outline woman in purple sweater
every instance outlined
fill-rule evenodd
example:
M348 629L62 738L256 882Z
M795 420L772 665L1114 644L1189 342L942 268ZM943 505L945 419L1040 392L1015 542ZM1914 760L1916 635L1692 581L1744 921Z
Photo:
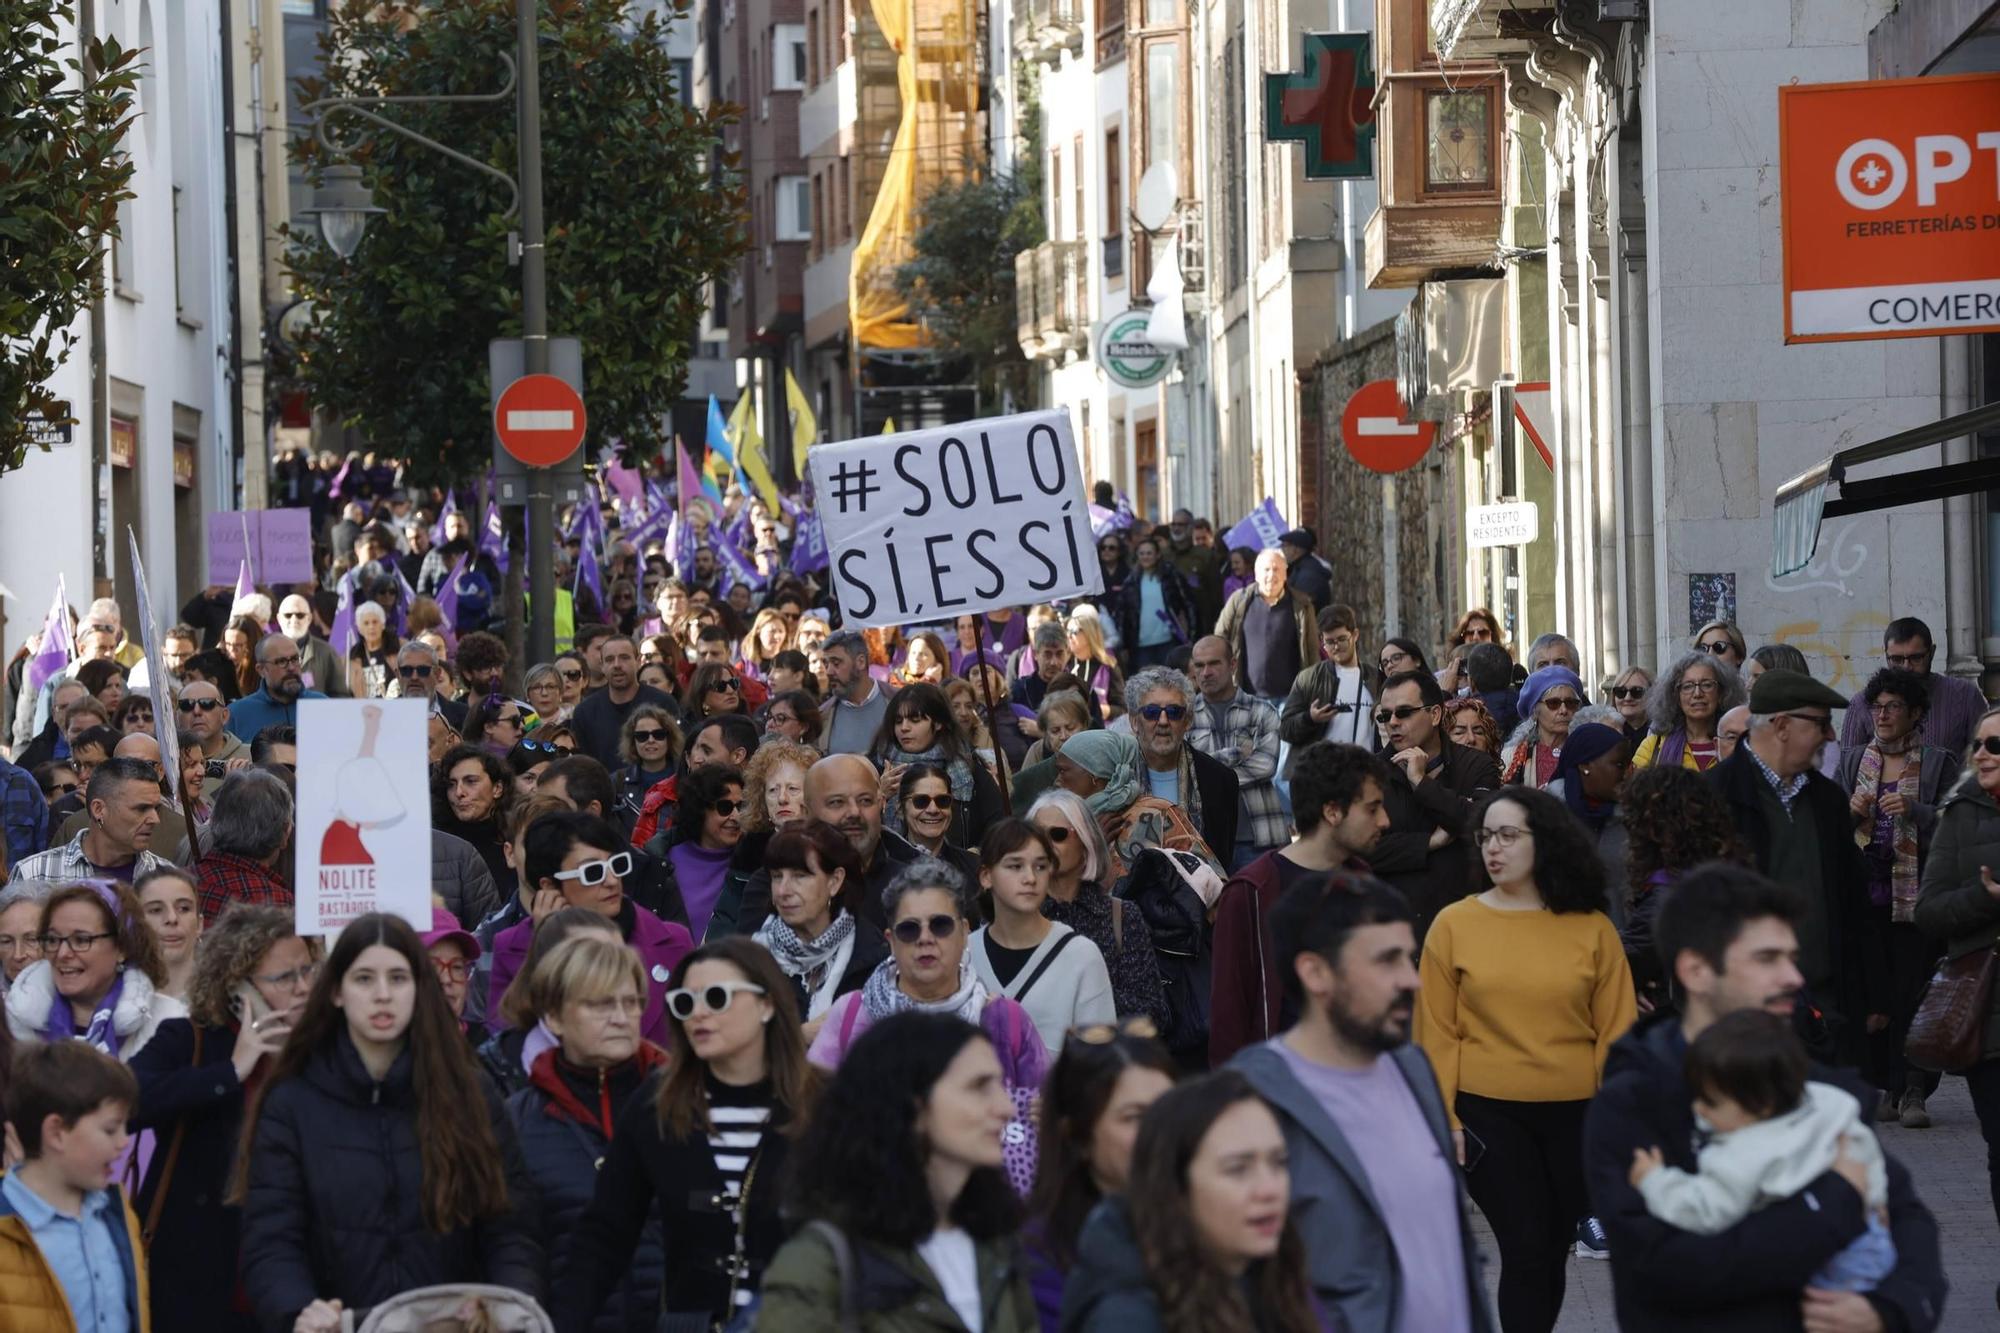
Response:
M697 941L706 938L710 919L727 883L733 859L744 836L743 820L747 813L743 772L732 766L712 763L689 770L680 780L672 834L666 851L686 907L689 930Z

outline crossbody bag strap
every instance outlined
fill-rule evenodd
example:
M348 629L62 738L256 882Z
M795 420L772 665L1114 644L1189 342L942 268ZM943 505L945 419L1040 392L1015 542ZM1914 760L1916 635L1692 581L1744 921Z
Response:
M177 1120L161 1170L159 1185L149 1206L141 1228L142 1243L149 1248L152 1243L170 1186L175 1166L186 1136L188 1116L184 1113ZM197 1024L192 1026L193 1050L191 1067L199 1067L201 1063L203 1036L202 1028Z
M1070 931L1058 939L1011 997L1018 1003L1025 998L1028 993L1053 963L1057 957L1071 942L1080 937L1078 932Z
M852 1245L844 1231L832 1222L816 1219L807 1224L808 1229L820 1234L831 1252L835 1262L840 1288L838 1303L839 1326L843 1333L858 1333L858 1293L855 1289L856 1263Z
M1115 955L1122 957L1123 941L1123 913L1124 901L1116 897L1111 897L1111 907Z

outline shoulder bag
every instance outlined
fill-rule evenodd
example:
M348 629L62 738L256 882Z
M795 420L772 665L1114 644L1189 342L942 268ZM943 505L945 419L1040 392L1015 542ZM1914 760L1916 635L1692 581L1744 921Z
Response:
M1984 1037L1991 1010L1999 948L1988 946L1939 963L1907 1031L1904 1056L1912 1065L1934 1072L1961 1072L1978 1063L1983 1056Z

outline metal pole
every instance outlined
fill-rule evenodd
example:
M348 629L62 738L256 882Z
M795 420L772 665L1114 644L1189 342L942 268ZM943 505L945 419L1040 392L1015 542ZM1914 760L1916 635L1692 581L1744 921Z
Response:
M977 613L975 617L977 662L987 706L989 734L993 742L996 776L1003 800L1003 809L1010 818L1014 813L1006 756L998 740L997 711L999 705L993 693L991 675L986 669L988 664L985 647L987 624L984 613Z
M519 87L518 121L521 198L521 275L523 306L524 369L527 374L545 373L549 370L539 94L538 23L539 0L517 0ZM528 638L528 662L548 662L554 658L555 585L553 563L555 529L552 474L548 467L529 470L527 501L531 610Z

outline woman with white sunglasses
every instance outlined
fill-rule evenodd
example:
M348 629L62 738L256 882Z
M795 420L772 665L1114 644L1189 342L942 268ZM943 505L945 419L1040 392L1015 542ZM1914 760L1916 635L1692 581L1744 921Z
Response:
M807 1062L794 988L765 949L747 937L733 936L710 942L686 956L673 972L667 997L675 1059L625 1104L596 1177L595 1193L569 1240L567 1265L555 1272L550 1308L560 1329L606 1327L602 1317L655 1218L669 1247L655 1326L662 1329L707 1329L726 1325L750 1303L787 1230L779 1213L792 1126L817 1089L819 1075Z

